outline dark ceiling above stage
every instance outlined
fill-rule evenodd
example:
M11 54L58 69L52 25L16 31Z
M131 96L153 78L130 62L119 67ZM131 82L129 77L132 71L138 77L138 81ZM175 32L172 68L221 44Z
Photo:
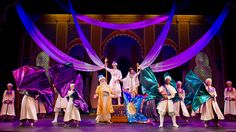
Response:
M160 14L168 12L170 10L172 3L173 0L72 0L75 9L80 13L85 14L90 14L88 13L95 14L121 14L125 13L138 14ZM223 8L226 3L227 0L176 0L177 2L177 14L212 14L210 15L218 14L221 9ZM67 13L60 5L60 3L62 3L61 5L66 5L67 7L67 1L69 0L21 0L21 2L25 10L29 12L38 14L51 13ZM9 3L9 1L13 1L14 0L6 0L4 1L8 1L4 3ZM232 2L236 0L230 0L230 3L234 3Z

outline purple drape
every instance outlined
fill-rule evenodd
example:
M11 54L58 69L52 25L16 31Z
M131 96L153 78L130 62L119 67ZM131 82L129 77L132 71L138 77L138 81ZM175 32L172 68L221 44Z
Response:
M169 70L177 67L183 64L199 53L210 41L217 32L221 26L224 20L228 13L228 9L226 7L221 13L220 15L211 27L195 44L185 51L181 53L178 55L166 60L150 66L152 68L153 72L161 72Z
M72 15L74 20L75 26L77 30L78 34L79 35L83 45L86 51L90 58L96 65L100 67L105 68L105 66L103 62L101 60L97 55L91 46L91 45L83 33L83 32L76 18L75 11L74 11L70 0L69 3L69 4Z
M144 69L150 66L155 60L158 56L160 52L168 34L168 32L172 23L173 17L174 15L175 5L173 5L170 15L165 25L162 30L162 31L158 37L158 38L149 52L143 61L140 65L140 68L143 69Z
M88 112L88 106L86 102L84 101L82 96L81 95L83 88L83 80L81 75L79 74L77 75L75 70L71 64L61 65L63 64L57 64L50 68L49 69L49 73L52 81L57 91L61 96L61 97L65 97L67 94L70 88L70 84L73 83L75 84L75 91L72 96L73 96L73 104L81 109L86 112Z
M61 51L55 47L53 43L48 40L37 28L33 23L28 17L22 8L20 4L17 4L16 6L17 12L21 20L28 32L31 37L42 50L44 51L52 58L56 61L60 63L73 63L74 66L76 70L85 71L97 71L102 69L104 67L101 67L94 65L89 64L78 60L74 58L69 56Z
M53 110L53 104L52 106L53 98L53 92L52 92L50 84L43 68L35 67L26 65L26 66L21 67L13 71L12 71L14 79L15 79L16 85L19 90L24 90L28 91L29 94L34 96L36 95L40 95L39 97L44 103L46 109L48 113L52 112Z
M34 93L41 94L53 94L51 90L51 87L47 77L43 68L35 67L26 65L26 66L21 67L13 71L12 71L14 79L15 79L16 85L20 90L24 90L31 91Z
M67 65L57 64L49 68L49 74L52 81L52 82L60 95L62 96L60 97L64 97L66 96L68 91L70 87L69 85L73 82L77 81L75 80L77 76L76 72L73 67L74 66L69 64Z
M100 27L113 29L118 30L130 30L134 29L143 28L153 25L158 24L168 19L168 16L156 16L152 18L138 22L131 23L125 24L119 24L104 22L100 21L84 15L78 15L75 17L83 21L92 25L100 26Z

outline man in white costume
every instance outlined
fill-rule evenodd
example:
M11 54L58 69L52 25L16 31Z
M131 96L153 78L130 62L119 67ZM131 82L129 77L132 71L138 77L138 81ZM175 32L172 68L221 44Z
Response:
M30 95L29 94L26 90L22 90L21 92L18 88L18 90L20 94L24 94L21 104L20 120L21 121L20 126L24 125L27 120L30 122L30 126L33 127L34 123L34 122L38 120L37 117L36 104L36 100L34 99L38 97L34 97Z
M236 115L236 91L234 87L232 87L232 83L231 81L227 81L226 83L227 87L225 88L224 95L225 102L224 105L224 114L226 117L227 115L230 120L234 118L235 117L232 117Z
M171 116L172 120L173 126L174 127L178 128L179 127L176 122L176 117L174 107L173 100L172 100L175 96L175 95L177 92L174 87L170 85L171 77L169 76L167 76L163 79L165 80L165 84L162 86L158 88L158 90L162 95L164 97L159 103L157 107L159 115L160 115L160 123L159 128L163 128L164 117L167 112L168 112L169 116Z
M200 111L201 115L201 120L205 121L204 122L205 127L208 127L210 119L211 120L213 120L215 124L216 127L220 127L219 122L217 121L225 119L224 118L224 117L219 107L216 99L217 95L216 91L214 87L212 87L212 80L211 78L207 78L205 81L206 85L206 89L210 95L211 97L210 99L205 102L205 103L201 105Z
M53 123L57 123L58 118L59 114L59 113L61 110L62 108L65 113L66 109L67 106L68 102L68 101L66 97L62 98L58 92L57 91L55 87L54 86L54 90L57 94L57 97L56 102L54 108L55 116L53 121L51 122Z
M14 105L15 95L15 91L12 89L13 85L12 83L8 83L7 86L7 90L5 90L3 95L2 102L1 112L0 115L2 119L4 116L4 119L9 119L13 120L13 119L15 115L15 109Z
M138 86L140 85L139 82L138 76L140 73L139 71L137 74L133 68L130 68L128 73L126 77L120 81L124 82L123 83L123 86L124 90L125 90L131 94L131 93L135 93L135 96L138 92Z
M73 97L72 95L77 91L73 90L75 89L75 84L74 83L70 84L70 91L69 89L67 96L65 96L69 98L69 99L66 109L64 117L65 127L67 127L72 120L76 125L77 126L79 125L79 121L81 121L80 113L78 108L74 105L73 101Z
M118 65L114 60L112 64L113 68L111 69L107 67L107 62L106 64L106 68L105 68L111 75L111 79L109 83L109 84L111 87L113 92L117 94L116 96L113 96L113 98L117 98L118 104L119 106L121 103L120 99L121 97L121 87L120 82L122 78L122 74L120 70L118 68L117 70L117 65Z

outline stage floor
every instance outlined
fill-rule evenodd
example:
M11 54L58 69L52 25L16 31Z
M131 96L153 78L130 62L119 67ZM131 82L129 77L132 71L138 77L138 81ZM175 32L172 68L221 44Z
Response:
M79 127L74 127L72 124L71 127L64 128L64 125L62 121L63 119L61 116L59 119L59 123L55 124L52 124L51 121L54 117L47 117L43 119L41 119L36 122L34 127L24 126L17 126L19 125L19 121L7 122L0 122L0 131L23 131L47 132L63 132L70 131L74 132L83 131L89 132L92 131L105 132L109 131L118 132L131 132L136 131L134 132L140 131L144 132L161 131L179 131L185 132L206 131L230 131L230 132L234 131L236 132L236 121L221 121L222 128L213 128L215 127L204 128L202 121L198 120L199 119L190 120L188 124L183 121L179 120L177 121L180 127L178 128L173 128L172 125L170 118L168 117L165 118L164 128L158 128L159 124L158 122L156 125L146 124L138 124L120 123L104 124L106 123L96 124L95 121L95 116L83 115L81 116L82 120Z

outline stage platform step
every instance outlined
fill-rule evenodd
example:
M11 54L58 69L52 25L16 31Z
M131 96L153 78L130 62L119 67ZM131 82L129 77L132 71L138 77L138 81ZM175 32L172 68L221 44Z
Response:
M111 120L112 122L127 123L128 121L126 114L125 105L121 104L123 105L113 105L114 111L114 113L112 113Z

